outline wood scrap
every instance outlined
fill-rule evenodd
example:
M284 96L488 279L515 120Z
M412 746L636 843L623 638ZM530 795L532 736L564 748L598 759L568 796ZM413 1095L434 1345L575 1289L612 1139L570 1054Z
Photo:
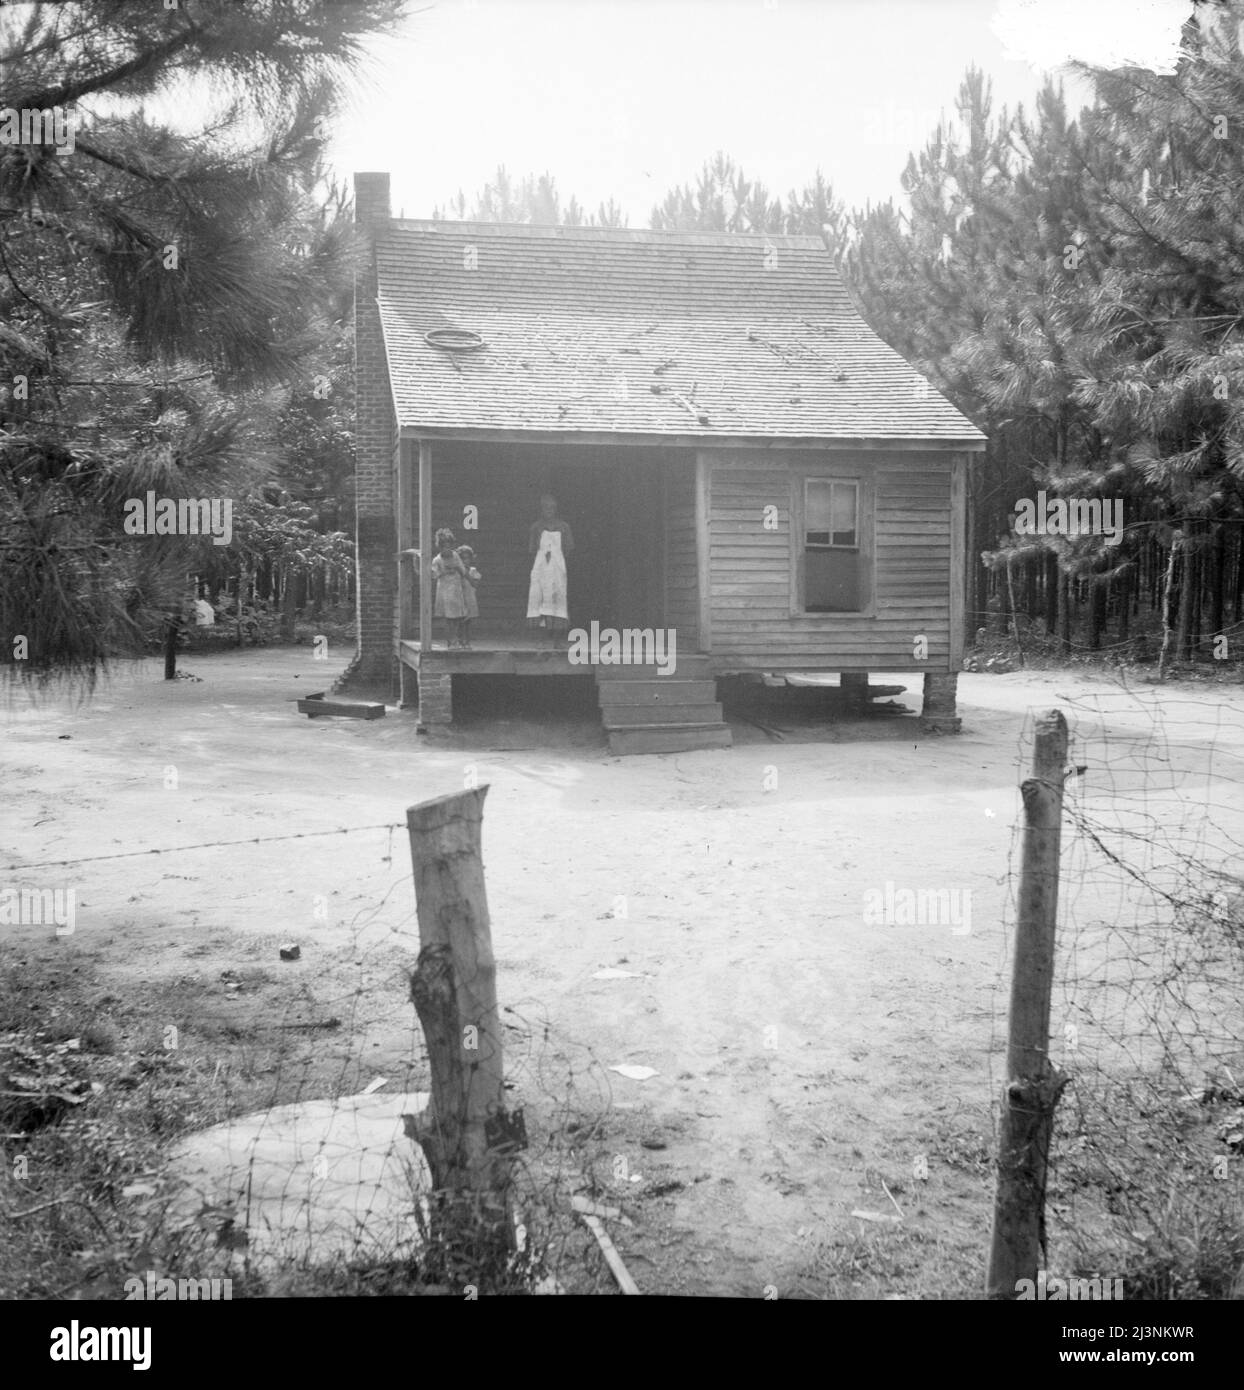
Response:
M631 1227L634 1223L618 1208L598 1203L587 1197L576 1193L571 1200L572 1209L580 1214L596 1216L601 1219L608 1219L617 1220L625 1226Z
M670 391L672 399L696 419L699 424L707 426L710 422L707 413L696 406L685 396L679 393Z
M628 1271L617 1250L598 1217L587 1213L580 1213L582 1219L594 1236L614 1277L623 1293L629 1295L638 1295L640 1291Z
M385 704L377 702L346 701L331 699L323 692L296 700L296 707L298 712L307 714L310 718L333 716L371 720L385 717Z

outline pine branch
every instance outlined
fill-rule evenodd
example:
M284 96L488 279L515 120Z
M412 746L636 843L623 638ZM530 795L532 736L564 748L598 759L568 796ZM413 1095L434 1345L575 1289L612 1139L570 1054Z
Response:
M187 17L183 28L164 42L137 54L129 60L91 75L22 96L18 105L43 109L71 105L92 94L120 86L136 76L154 72L175 54L189 47L203 32Z

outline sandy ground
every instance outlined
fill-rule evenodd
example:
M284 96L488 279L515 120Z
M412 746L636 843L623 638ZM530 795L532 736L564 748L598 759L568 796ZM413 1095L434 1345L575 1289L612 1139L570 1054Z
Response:
M4 710L6 819L5 883L76 890L75 932L0 926L0 938L87 961L112 991L194 987L228 1010L220 972L258 964L261 1009L275 1019L333 1010L348 1026L306 1042L341 1071L342 1094L410 1065L419 1050L403 978L418 948L406 839L399 823L412 802L488 782L483 841L501 998L518 1021L511 1058L517 1092L541 1120L567 1091L603 1118L582 1158L634 1223L613 1233L643 1291L748 1295L849 1291L915 1297L976 1293L982 1281L989 1206L990 1101L997 1089L1006 1010L1006 933L1021 781L1030 760L1031 711L1061 706L1076 726L1073 760L1091 769L1073 794L1086 806L1131 807L1167 827L1207 822L1223 853L1244 841L1244 691L1238 686L1121 687L1089 676L1055 673L960 677L961 736L923 739L913 719L875 718L789 733L783 742L738 723L733 750L614 759L591 728L495 722L452 734L417 736L413 715L392 709L381 722L302 718L289 701L327 686L338 667L289 648L184 658L200 681L163 682L155 662L123 672L81 708L61 699ZM892 888L970 892L970 922L875 922L867 909ZM169 852L36 869L37 862L156 849ZM624 1062L656 1070L643 1082L606 1070ZM302 961L280 964L277 944L299 941ZM185 849L210 842L277 836L264 844ZM328 1066L313 1074L316 1094L333 1094ZM1082 884L1076 910L1087 921L1097 906ZM160 1002L152 1028L178 1024ZM553 1162L533 1132L533 1163ZM901 1227L852 1214L903 1215ZM606 966L638 973L599 981Z

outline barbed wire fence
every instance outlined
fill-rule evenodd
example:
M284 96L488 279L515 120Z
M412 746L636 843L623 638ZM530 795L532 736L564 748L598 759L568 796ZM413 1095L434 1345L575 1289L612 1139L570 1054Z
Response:
M1128 1299L1244 1298L1244 734L1230 705L1214 700L1213 687L1161 687L1144 683L1091 694L1058 692L1048 703L1063 710L1070 726L1069 774L1065 783L1057 938L1050 1034L1051 1061L1070 1081L1055 1112L1046 1188L1044 1266L1052 1277L1112 1280ZM1017 821L1009 857L1008 922L1014 922L1022 826ZM1019 781L1032 765L1035 719L1028 717L1018 751ZM994 1031L991 1084L995 1103L1001 1092L1001 1034ZM1007 980L1000 962L998 992L1004 999ZM994 1103L995 1141L1001 1111Z
M228 850L228 871L242 883L280 872L280 842L348 836L368 901L359 911L324 918L336 939L315 938L293 975L278 960L275 932L230 937L231 968L161 978L134 1008L134 1033L114 1052L71 1047L52 1030L23 1064L42 1100L68 1080L126 1095L126 1115L182 1149L186 1134L216 1146L187 1156L211 1172L147 1170L101 1143L69 1193L39 1186L38 1173L64 1145L88 1150L99 1134L86 1103L63 1124L5 1134L0 1209L5 1236L41 1227L46 1261L26 1266L27 1295L117 1297L133 1276L223 1273L258 1291L294 1292L338 1278L343 1289L389 1291L394 1270L419 1269L419 1201L427 1192L417 1145L400 1130L404 1107L428 1090L428 1055L408 991L419 945L404 824L390 822L5 866L10 874L161 855L183 868L193 855ZM1122 686L1106 693L1066 694L1055 683L1049 703L1065 709L1073 732L1069 762L1085 770L1066 785L1052 1052L1072 1080L1057 1111L1047 1190L1047 1268L1060 1274L1121 1278L1128 1298L1240 1297L1244 1250L1244 733L1210 687ZM613 1105L608 1076L588 1045L555 1027L537 1000L507 998L504 960L498 973L510 1097L526 1114L527 1148L515 1156L515 1207L525 1229L510 1288L612 1289L614 1282L570 1199L612 1200L606 1139ZM1031 766L1033 722L1027 721L1017 751L1017 782ZM33 1180L13 1181L14 1158L29 1154ZM1015 828L1009 861L1012 907L1021 831ZM0 1029L0 1056L31 1041ZM994 1046L990 1093L996 1099L1003 1080Z
M72 867L87 886L92 863L158 856L181 868L193 857L227 850L230 874L241 884L280 872L281 841L347 835L368 903L342 921L328 907L292 962L277 958L284 944L275 933L230 934L227 970L160 972L118 1025L125 1036L93 1041L93 1010L70 998L50 1004L35 1029L16 1028L0 1009L0 1071L18 1075L25 1094L0 1109L0 1226L32 1247L7 1296L121 1298L133 1278L229 1279L239 1293L415 1291L434 1262L426 1246L429 1170L403 1117L424 1104L429 1092L429 1053L411 998L410 979L420 948L405 824L395 823L250 837L7 866L10 874L33 876ZM606 1140L613 1103L608 1073L589 1045L556 1026L539 1000L507 997L504 959L497 972L508 1104L525 1115L525 1143L510 1165L518 1247L508 1270L481 1269L478 1292L597 1292L616 1288L600 1248L575 1205L598 1210L612 1189ZM165 1164L145 1145L118 1141L131 1122L164 1144ZM69 1111L44 1126L38 1106L58 1091L69 1097ZM93 1112L109 1093L119 1109L107 1126ZM455 1287L433 1285L428 1291L460 1294L473 1287L468 1267ZM59 1184L38 1180L59 1167ZM222 940L196 948L212 955Z

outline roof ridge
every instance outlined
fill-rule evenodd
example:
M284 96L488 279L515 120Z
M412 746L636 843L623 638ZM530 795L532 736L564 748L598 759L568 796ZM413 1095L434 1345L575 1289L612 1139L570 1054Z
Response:
M813 249L828 251L821 235L809 233L690 231L640 228L624 228L544 223L519 223L476 220L452 220L392 218L389 229L435 233L469 231L477 235L497 235L538 239L580 238L584 239L638 243L647 241L726 246L766 242L791 249Z

